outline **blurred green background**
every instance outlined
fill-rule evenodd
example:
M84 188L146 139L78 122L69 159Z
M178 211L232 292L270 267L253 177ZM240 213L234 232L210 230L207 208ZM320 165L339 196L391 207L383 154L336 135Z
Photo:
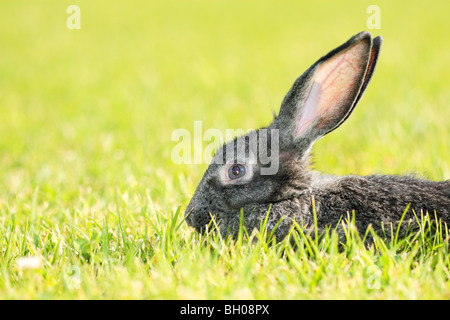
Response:
M284 96L296 78L321 56L362 30L367 30L367 6L375 4L381 8L381 30L368 30L384 38L379 64L371 84L356 110L344 125L317 143L314 150L314 168L330 174L417 173L434 180L450 179L450 77L449 1L263 1L28 1L0 1L0 222L3 239L11 239L7 227L14 218L23 230L31 218L34 223L31 227L41 231L43 256L54 262L47 253L57 252L59 244L50 234L59 234L60 229L77 244L72 225L88 232L92 220L99 221L113 212L117 194L127 203L126 232L146 238L147 227L139 213L148 197L158 212L167 212L186 205L208 164L194 165L174 165L170 152L176 143L171 141L171 133L179 127L193 131L194 120L203 120L203 129L258 128L270 123L273 111L277 112ZM69 30L66 25L68 6L74 4L81 8L81 30ZM10 270L11 262L5 261L4 270ZM67 260L75 259L67 248ZM33 238L27 246L32 251ZM51 290L53 281L46 283Z
M203 120L203 130L210 128L257 128L268 124L294 80L319 57L367 27L369 1L158 1L2 1L0 5L0 195L0 206L5 206L13 198L29 196L36 187L65 207L84 190L103 196L118 186L130 190L147 190L161 204L172 206L185 204L207 165L174 165L170 158L172 146L171 133L175 128L185 128L193 132L193 120ZM431 4L423 2L376 1L381 10L381 30L372 30L373 35L383 35L384 41L377 71L361 103L346 124L316 144L314 168L328 173L339 174L400 173L417 172L436 180L450 178L449 128L450 40L446 33L450 28L450 2L441 1ZM81 8L81 30L68 30L66 9L72 3Z

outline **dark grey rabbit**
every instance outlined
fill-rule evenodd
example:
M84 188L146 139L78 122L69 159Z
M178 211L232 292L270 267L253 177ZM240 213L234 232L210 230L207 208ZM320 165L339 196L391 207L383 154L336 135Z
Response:
M268 216L267 228L280 240L288 234L295 220L300 226L314 226L313 205L314 201L319 231L324 230L326 226L337 227L341 220L354 212L356 228L363 235L370 224L376 232L398 225L406 208L410 206L403 221L415 221L413 209L420 218L421 212L428 212L432 218L436 217L445 223L450 224L450 181L435 182L410 177L377 175L363 176L350 175L341 177L320 174L309 169L309 154L314 142L341 125L349 116L361 98L374 72L382 41L381 37L372 38L369 32L361 32L321 58L297 79L283 101L279 114L269 126L237 138L217 150L212 162L200 182L194 195L186 209L186 222L200 232L204 231L214 216L222 234L237 234L242 210L244 226L250 232L255 228L259 229L262 222ZM274 156L269 164L264 154Z

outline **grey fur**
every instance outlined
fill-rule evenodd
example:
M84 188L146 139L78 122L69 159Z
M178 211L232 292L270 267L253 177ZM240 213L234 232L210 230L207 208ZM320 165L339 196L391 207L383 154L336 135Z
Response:
M432 218L436 216L443 222L450 224L450 181L435 182L406 176L389 176L383 175L357 176L351 175L340 177L320 174L309 169L309 153L315 141L338 127L346 120L356 106L373 75L382 41L380 37L372 38L369 32L361 32L342 45L321 58L297 79L283 101L279 115L266 129L278 129L280 134L279 149L279 169L275 175L265 175L259 174L262 164L258 161L247 166L249 172L243 178L231 183L225 181L229 164L221 164L225 158L225 151L235 149L237 144L241 142L245 145L245 154L237 153L230 163L248 163L249 158L257 154L258 146L247 141L249 134L238 138L217 150L213 160L200 182L194 195L186 209L186 222L201 233L211 221L211 216L215 216L220 225L221 234L236 234L239 228L240 216L243 209L244 224L249 233L255 228L259 229L270 208L267 225L270 232L278 224L274 234L278 240L285 238L295 221L304 226L313 226L313 213L312 198L315 202L318 226L321 231L327 226L336 227L341 220L354 212L356 226L363 235L370 224L377 233L390 224L397 225L409 204L410 206L404 221L415 220L413 210L420 216L421 211L430 213ZM322 64L355 44L366 45L367 50L363 56L358 57L366 67L362 69L356 85L347 94L351 101L331 115L323 115L325 126L320 118L299 136L295 136L297 120L304 110L305 100L310 92L314 75ZM271 145L263 147L271 151Z

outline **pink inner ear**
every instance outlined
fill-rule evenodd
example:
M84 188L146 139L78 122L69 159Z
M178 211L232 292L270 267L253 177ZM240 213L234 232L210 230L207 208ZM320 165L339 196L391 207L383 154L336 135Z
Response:
M316 72L310 92L300 112L298 123L296 136L300 135L313 125L318 129L324 128L331 122L344 116L351 106L358 93L362 79L367 67L367 43L363 42L359 42L323 63Z

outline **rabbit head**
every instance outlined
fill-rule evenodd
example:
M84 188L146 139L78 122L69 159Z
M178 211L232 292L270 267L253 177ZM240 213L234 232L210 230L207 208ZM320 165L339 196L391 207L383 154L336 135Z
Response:
M213 216L217 222L223 234L237 232L242 217L247 230L259 227L261 222L267 217L269 227L277 227L280 236L285 235L288 230L295 215L302 211L301 204L296 199L313 184L324 183L326 177L317 178L316 173L308 169L309 165L309 153L314 142L341 125L353 111L369 83L375 68L382 40L378 37L374 38L367 32L361 32L321 58L296 80L282 102L279 114L268 127L250 132L229 142L217 150L210 165L206 171L186 209L186 222L201 233L210 224Z

